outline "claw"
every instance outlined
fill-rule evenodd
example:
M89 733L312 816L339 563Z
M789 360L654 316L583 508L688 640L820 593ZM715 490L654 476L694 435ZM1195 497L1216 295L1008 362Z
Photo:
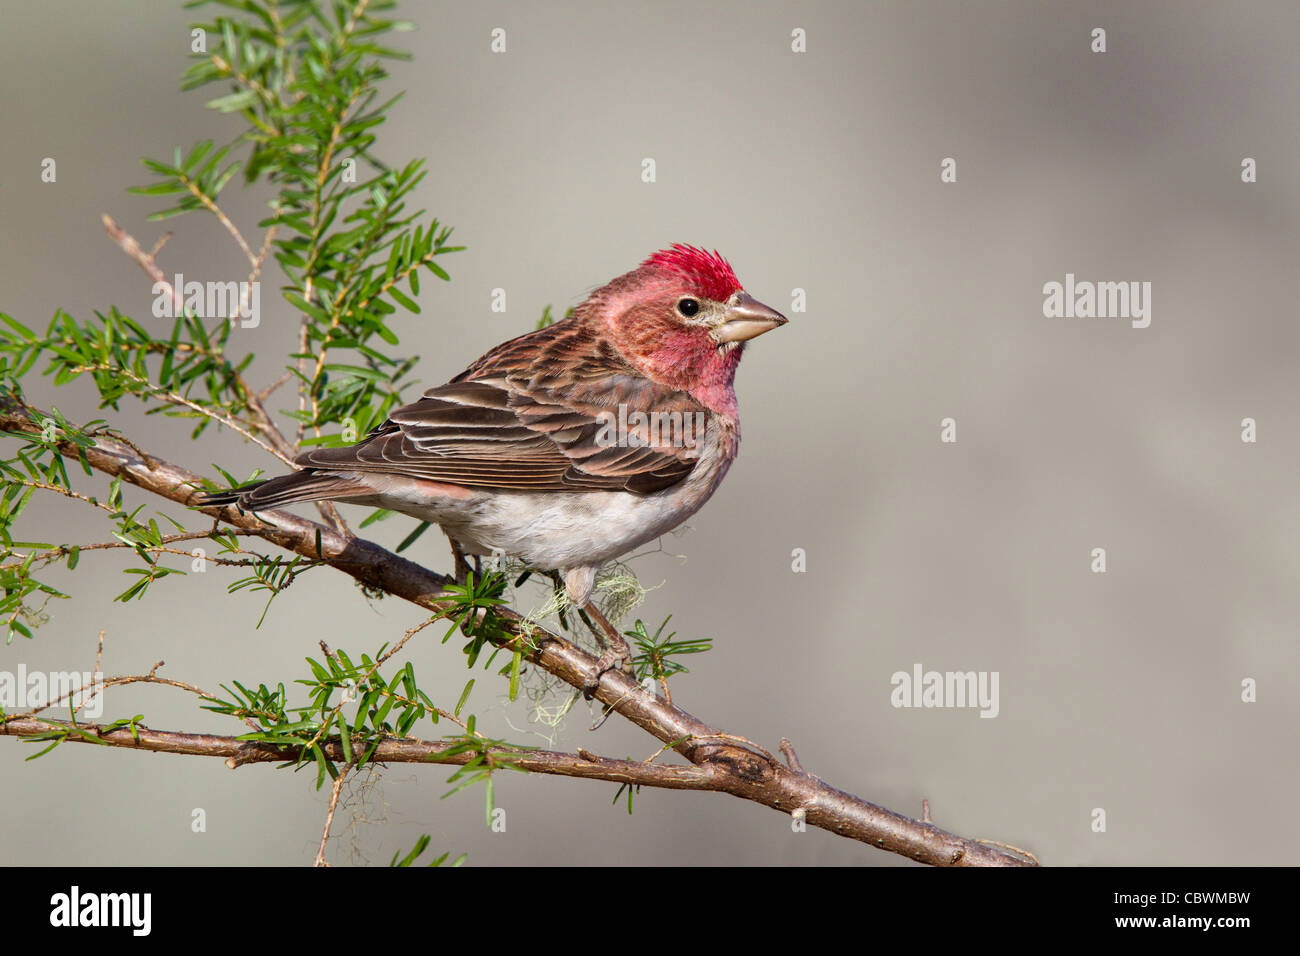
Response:
M610 645L606 647L601 656L597 661L593 675L587 678L582 687L584 699L591 700L595 693L603 676L611 670L617 668L632 676L630 647L624 641L621 647Z

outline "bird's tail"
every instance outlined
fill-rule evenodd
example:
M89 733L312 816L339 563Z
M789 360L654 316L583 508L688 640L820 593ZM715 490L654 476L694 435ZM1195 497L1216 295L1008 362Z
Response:
M332 473L304 470L222 491L202 494L196 499L195 507L237 505L241 511L255 512L273 509L296 503L328 499L339 499L370 494L371 490L358 479Z

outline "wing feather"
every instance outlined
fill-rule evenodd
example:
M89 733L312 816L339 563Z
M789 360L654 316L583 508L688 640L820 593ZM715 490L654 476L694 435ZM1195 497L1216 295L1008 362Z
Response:
M666 421L705 422L708 409L688 395L642 377L617 352L582 323L568 320L500 345L450 382L428 390L420 400L398 409L358 445L340 448L314 448L298 456L299 465L328 471L383 472L483 489L545 491L622 490L645 494L671 486L686 477L694 467L702 434L692 434L694 442L682 442L683 429L664 428L655 444L611 443L611 424L647 421L651 413L668 414ZM648 428L629 424L626 431L647 441L652 437Z

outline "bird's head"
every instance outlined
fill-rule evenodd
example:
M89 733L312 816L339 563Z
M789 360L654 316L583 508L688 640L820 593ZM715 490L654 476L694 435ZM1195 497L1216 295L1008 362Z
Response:
M789 321L783 315L753 298L743 289L730 265L717 253L679 244L650 256L638 268L597 291L592 298L613 342L630 362L650 378L692 393L712 407L735 404L731 385L744 343Z

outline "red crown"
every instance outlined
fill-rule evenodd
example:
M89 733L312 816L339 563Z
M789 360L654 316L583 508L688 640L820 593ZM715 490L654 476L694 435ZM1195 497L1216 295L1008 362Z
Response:
M641 266L675 273L691 284L692 290L705 297L718 301L724 301L741 288L730 264L715 251L709 252L689 245L674 244L671 248L657 252L648 258Z

